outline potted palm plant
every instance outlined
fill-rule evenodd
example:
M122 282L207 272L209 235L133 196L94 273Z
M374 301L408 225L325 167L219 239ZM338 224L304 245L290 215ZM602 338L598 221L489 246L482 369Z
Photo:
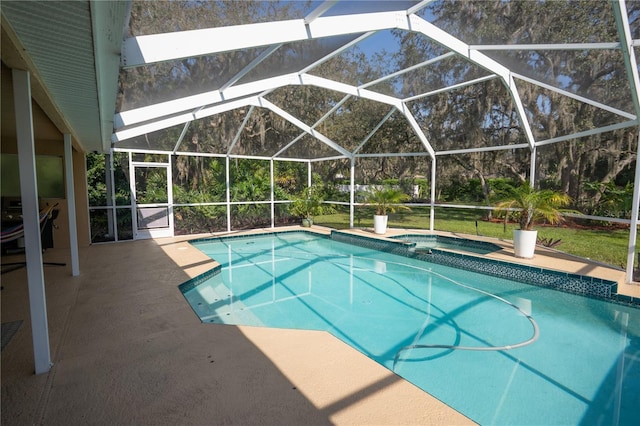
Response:
M313 216L321 213L321 205L322 201L319 188L314 185L306 187L294 200L290 205L290 213L301 218L303 227L309 227L313 225Z
M561 209L571 203L571 198L566 194L556 191L535 189L526 181L512 191L511 197L496 204L496 209L505 211L505 225L508 220L510 212L517 210L519 229L514 230L514 253L516 257L527 258L533 258L537 239L537 232L534 228L535 224L543 220L550 224L557 224L563 220L562 213L568 210Z
M374 217L374 232L377 234L385 234L387 229L388 217L387 212L393 213L400 209L407 210L411 209L407 206L399 204L410 199L410 196L395 188L388 186L381 187L376 187L365 196L366 203L375 206L376 210Z

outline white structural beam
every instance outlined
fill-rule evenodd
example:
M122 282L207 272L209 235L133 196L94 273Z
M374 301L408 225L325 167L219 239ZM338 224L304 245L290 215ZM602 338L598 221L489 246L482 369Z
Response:
M328 79L304 74L291 73L285 75L236 86L232 86L223 92L213 91L201 94L177 99L127 111L116 114L114 127L117 129L111 141L115 142L137 136L146 133L186 122L198 118L211 115L211 111L219 112L214 108L233 109L224 107L231 102L238 102L239 99L255 97L266 90L270 90L289 85L312 85L372 100L399 107L401 102L396 98L343 83L339 83ZM196 115L192 112L200 108ZM135 130L139 127L143 130Z
M535 147L535 139L528 120L524 106L521 99L514 79L510 74L506 83L511 94L517 112L521 122L521 126L524 130L526 139L532 151Z
M402 103L399 99L392 96L386 95L366 89L361 89L355 86L308 74L303 74L299 76L299 84L304 85L311 85L339 92L390 105L400 108Z
M117 131L113 133L111 138L113 143L117 144L119 142L139 136L161 130L167 128L187 123L195 119L194 113L190 112L177 115L157 120L156 121Z
M435 158L435 152L433 148L411 112L406 106L407 105L402 104L402 106L399 110L405 117L408 122L418 137L428 153L432 158Z
M74 183L73 164L73 152L71 134L64 134L64 148L65 170L65 178L68 218L70 251L71 259L71 268L72 276L76 276L80 275L79 264L76 212Z
M172 152L174 155L176 151L177 152L186 134L188 129L191 122L187 122L183 127L183 128L180 134Z
M360 158L379 158L383 157L387 158L400 157L430 157L430 154L427 152L409 152L393 153L380 152L376 153L372 153L358 154L353 157Z
M632 44L631 30L630 30L626 5L624 0L613 0L612 4L615 18L618 29L618 33L621 40L620 44L624 59L631 91L631 97L633 101L636 116L640 117L640 82L637 59Z
M422 62L418 64L408 67L402 69L398 71L384 76L364 84L360 85L359 88L364 88L373 86L379 83L402 75L409 72L425 67L429 65L443 60L449 57L455 56L455 53L451 52L447 53L439 56Z
M318 157L311 159L289 159L295 161L300 161L312 163L328 161L340 160L344 160L346 158L343 156L331 156L327 157ZM282 160L284 159L280 159L278 160Z
M344 51L357 44L376 33L374 31L370 31L358 37L343 45L326 55L314 62L308 65L303 69L298 71L298 74L303 74L325 62L334 57L338 55Z
M477 84L486 81L498 78L495 74L486 76L452 85L428 92L403 99L404 103L419 99L432 96L440 93L447 92L461 88Z
M530 148L530 144L516 144L512 145L505 145L493 146L474 148L461 149L441 151L436 151L436 156L457 155L462 154L482 152L487 152L503 150L508 150Z
M210 107L197 109L197 112L188 112L181 114L171 116L136 126L131 126L125 129L117 131L112 135L112 142L117 143L128 139L174 126L184 124L194 120L229 111L235 109L250 105L256 105L258 101L258 96L243 98L229 102L223 103Z
M626 5L624 0L613 0L612 4L618 32L621 42L621 46L623 54L636 115L640 118L640 101L639 97L640 85L640 81L635 53L632 44L632 38L628 20ZM638 140L636 166L634 180L634 187L632 203L632 209L626 269L626 282L633 282L634 263L637 243L638 212L640 205L640 134Z
M248 121L252 114L255 107L251 106L244 119L240 127L238 128L235 136L228 148L227 153L227 155L230 155L235 146L239 140L241 136L243 130L248 122Z
M290 142L283 147L274 154L273 157L279 157L291 147L304 137L307 133L303 132L300 134Z
M405 16L398 12L377 13L318 18L307 24L302 20L283 21L190 31L135 37L125 42L123 59L130 67L136 63L127 52L131 50L140 53L138 65L159 61L170 60L262 45L269 45L344 34L365 33L381 29L400 28L419 32L437 41L455 52L501 77L510 89L513 81L507 68L477 51L471 51L468 45L415 15ZM405 115L428 151L433 155L433 150L412 115L399 99L350 85L306 74L299 74L297 82L291 81L296 77L287 75L232 87L225 91L219 90L120 113L116 116L115 129L140 123L138 127L119 130L114 133L113 142L123 140L165 127L190 121L190 112L169 117L165 116L178 111L192 110L204 105L244 96L262 91L266 87L270 89L290 84L309 84L395 106ZM209 116L214 111L205 107L198 116ZM534 142L529 129L525 129L532 147ZM523 127L527 127L527 120L522 109ZM239 39L232 35L239 31L244 35ZM216 48L212 50L211 39L216 40ZM151 122L159 116L166 118ZM518 94L512 92L515 98Z
M578 51L589 50L603 50L620 49L620 43L616 42L609 42L607 43L567 43L545 44L507 44L485 45L469 45L470 49L482 51L511 51L548 50L574 50Z
M30 76L29 71L12 70L18 156L25 247L25 251L33 347L34 351L35 373L40 374L48 372L52 366L50 350L46 302L40 229L38 196L35 160L35 152L31 103Z
M344 104L352 95L346 95L328 111L318 120L310 128L314 129L324 121ZM279 157L283 153L290 147L303 138L303 136L307 134L306 132L302 132L302 133L284 147L274 154L273 157Z
M322 134L282 109L265 99L260 99L260 106L267 108L301 129L336 151L348 158L351 158L351 153L339 145Z
M396 109L392 108L382 119L365 137L360 143L353 151L353 154L357 154L357 153L380 128L396 111Z
M303 19L306 24L309 24L319 17L332 7L339 2L336 0L327 0L317 7Z
M411 15L408 17L409 23L409 30L420 33L448 48L459 55L465 58L499 76L507 83L510 72L509 69L479 51L470 49L469 45L458 39L431 23L416 15Z
M366 33L377 30L397 28L418 31L444 45L454 52L499 75L507 82L509 73L507 69L478 51L470 51L468 45L413 14L408 18L400 12L385 12L332 17L316 19L312 24L305 25L303 20L283 21L190 31L135 37L126 41L123 48L123 58L127 57L127 50L133 44L143 46L143 50L148 50L150 57L161 56L163 61L258 46L353 33ZM295 75L286 75L231 87L227 91L216 90L116 114L114 125L116 129L152 120L173 113L192 110L202 106L261 92L265 87L274 88L296 83L290 80L295 79ZM302 74L300 84L313 84L396 106L400 109L399 101L395 98L357 88L353 86ZM266 41L272 36L277 38L278 42ZM190 50L194 45L199 46L194 53ZM171 57L172 49L179 53ZM293 28L297 28L301 35L297 35ZM274 29L274 34L270 33L268 29ZM311 82L315 78L317 83Z
M470 49L469 45L455 38L443 30L415 15L409 17L411 30L419 32L429 37L479 66L501 77L515 102L517 111L520 117L522 126L531 149L533 149L535 142L527 117L509 69L481 52Z
M619 123L592 129L587 130L558 137L536 142L536 146L542 146L556 143L564 141L578 139L578 138L587 137L612 131L618 130L635 126L638 124L636 121L628 121Z
M290 42L298 39L296 35L288 32L290 28L301 25L306 28L303 39L308 39L352 33L366 33L381 29L400 28L419 32L466 58L501 77L509 87L509 70L480 52L470 50L468 45L428 22L414 15L407 17L398 12L386 12L382 13L362 14L315 19L313 23L305 26L302 20L284 21L180 32L176 33L136 37L128 40L138 40L150 49L158 42L157 48L164 55L171 51L169 40L178 39L179 57L199 56L179 49L186 46L187 39L197 34L203 38L193 42L203 47L209 46L207 54L243 48L236 45L241 42L245 48L274 43L264 43L264 38L272 36L261 31L274 27L278 29L280 43ZM306 74L292 73L276 77L230 87L225 90L216 90L123 112L116 115L114 126L117 131L111 141L115 142L137 136L159 128L158 123L164 126L187 122L189 112L200 107L251 95L262 92L266 88L271 90L288 85L309 84L391 105L401 110L403 105L399 99L361 88ZM206 38L207 33L211 36L218 34L215 45L217 50L210 50L211 40ZM242 40L232 40L231 35L237 31L244 32ZM139 123L143 128L119 130L126 126L133 126ZM182 111L186 113L168 118L168 116ZM163 60L178 59L177 56Z
M536 144L515 84L514 76L630 119L636 119L634 115L576 95L526 77L511 73L507 68L482 53L483 45L475 49L421 18L411 14L400 19L398 12L373 13L323 18L314 15L311 23L299 20L192 31L170 34L136 37L129 40L127 46L134 44L162 50L169 56L163 60L177 59L162 44L162 48L152 46L165 36L176 37L183 41L197 33L202 37L206 34L233 34L237 31L263 30L280 25L278 32L267 37L276 37L279 43L353 33L361 33L368 35L379 29L399 28L419 32L443 45L453 51L443 56L457 54L495 74L474 81L440 89L437 93L496 77L502 78L514 100L530 149L534 148ZM302 73L289 74L184 98L120 113L116 118L116 130L126 125L130 128L116 131L113 138L115 142L144 134L152 131L232 109L228 101L260 93L266 86L269 91L287 85L312 85L391 105L401 110L431 155L435 155L424 134L402 100L365 89L374 81L358 87ZM205 49L207 54L237 49L240 42L244 47L263 45L264 39L250 41L255 33L246 34L243 40L229 40L226 36L212 48L209 42L200 40L198 49ZM595 48L615 48L620 43L597 43ZM186 113L170 116L176 111L187 110L191 111L195 108L201 108L198 114ZM236 105L260 105L255 96L249 101L240 102ZM584 47L583 44L566 44L566 48ZM299 25L304 25L306 29L303 36ZM382 78L388 79L404 71ZM225 100L225 106L215 105ZM416 66L424 65L438 58ZM214 105L206 108L202 105ZM269 46L275 42L268 41ZM290 32L293 27L297 31ZM338 23L346 24L339 27ZM423 6L429 2L422 2Z
M154 63L213 54L224 52L333 36L362 33L395 28L408 29L404 17L405 13L401 11L343 15L328 17L319 17L308 23L301 19L259 23L157 34L132 37L125 40L122 47L122 56L121 63L123 67L135 67Z
M576 94L553 86L517 73L512 73L512 76L535 85L578 101L584 103L588 104L626 118L634 120L636 119L636 115L614 108L610 106Z
M224 84L223 84L219 90L222 91L234 84L270 56L282 46L281 44L275 45L269 47L250 63L228 81Z
M351 98L351 97L352 96L347 94L319 119L316 121L312 127L314 128L321 124L323 122L329 117L336 111L342 107L347 100Z
M133 125L154 119L183 111L192 111L205 105L209 105L224 101L220 92L216 90L202 93L195 95L175 99L125 111L115 114L114 119L114 128L119 129L123 127Z
M436 0L423 0L418 3L414 5L410 8L407 11L407 15L410 15L419 11L427 6L431 3L435 1Z

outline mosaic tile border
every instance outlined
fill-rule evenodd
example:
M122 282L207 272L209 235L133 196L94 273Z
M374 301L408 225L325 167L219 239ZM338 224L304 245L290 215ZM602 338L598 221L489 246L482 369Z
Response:
M338 231L332 231L331 236L335 240L368 248L383 251L466 270L477 272L501 278L510 279L528 284L604 300L633 307L640 308L640 298L617 294L617 283L610 280L523 265L498 260L435 249L428 251L413 251L415 244L398 241L398 242L350 234Z
M178 287L183 294L188 291L196 287L213 276L218 275L221 271L221 265L217 265L209 270L193 278L192 278L181 284Z
M335 230L332 230L330 238L333 240L366 248L391 253L406 256L410 251L415 250L416 243L390 239L370 238L372 237L356 235Z
M477 272L492 276L509 279L525 283L577 294L593 296L601 298L610 299L617 290L617 283L608 280L544 269L527 265L520 265L483 258L434 249L428 254L416 254L417 258L444 265Z
M291 230L278 230L255 233L235 235L223 235L217 236L205 237L189 240L190 244L205 242L224 240L241 239L245 239L258 237L263 236L270 236L282 234L295 233L300 233L317 236L317 237L330 238L328 235L322 234L301 229L293 229Z

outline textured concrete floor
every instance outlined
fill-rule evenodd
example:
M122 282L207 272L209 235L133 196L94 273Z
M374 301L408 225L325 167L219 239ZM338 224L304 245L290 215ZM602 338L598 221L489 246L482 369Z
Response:
M2 323L23 319L23 324L2 353L2 400L1 421L3 425L45 424L50 425L94 424L99 425L164 424L178 425L231 424L245 425L352 424L371 425L403 424L470 424L469 420L325 332L202 324L180 294L178 285L212 267L215 263L180 238L98 245L81 250L81 276L70 277L70 267L44 266L51 350L54 366L48 374L34 375L25 268L2 275ZM540 250L530 263L623 281L624 272ZM46 262L68 262L67 252L54 249L43 254ZM510 246L506 241L502 251L492 255L514 261ZM640 287L634 285L621 288L631 294L640 293ZM3 257L3 263L17 260Z

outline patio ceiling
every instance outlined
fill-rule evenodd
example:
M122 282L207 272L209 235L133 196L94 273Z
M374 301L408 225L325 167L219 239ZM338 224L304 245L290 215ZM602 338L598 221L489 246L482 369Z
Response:
M85 151L108 151L111 146L111 139L123 29L128 15L128 1L24 1L2 0L2 61L8 68L30 70L33 97L61 133L71 133L75 143Z
M634 39L637 9L632 2L573 2L576 8L604 8L600 24L578 22L594 31L559 43L494 32L489 38L469 34L487 34L486 27L464 32L435 19L443 0L419 1L395 1L257 2L257 14L226 19L220 15L190 20L194 27L161 16L129 15L138 2L48 1L34 2L4 1L2 6L3 40L8 33L23 64L2 55L8 67L32 68L32 77L45 91L38 101L45 110L59 114L57 125L61 132L71 132L85 150L106 152L112 147L176 152L189 151L184 143L194 122L216 116L233 117L231 137L208 154L230 155L237 152L250 115L262 110L280 118L291 131L278 145L256 155L267 158L343 158L394 153L367 151L367 142L394 120L402 120L414 139L410 154L433 156L460 152L535 147L638 125L638 66L636 55L640 41ZM425 104L439 95L499 82L503 98L509 98L519 138L506 144L466 147L443 143L434 129L448 123L434 123ZM583 90L572 82L573 69L563 64L560 69L531 64L534 58L559 50L574 58L594 50L610 52L611 60L623 73L600 73L599 92ZM605 124L577 126L572 134L550 135L540 130L532 117L556 112L546 102L549 92L598 110L608 117ZM370 117L368 128L354 140L341 140L339 135L322 132L354 103L379 105L379 115ZM284 91L308 86L331 99L316 117L301 117L299 111L282 100ZM341 70L339 65L357 55L383 66L358 75ZM234 7L234 2L180 3L200 15ZM408 38L417 38L421 49L408 60ZM150 28L144 24L136 26L136 20L153 22L158 31L149 34L135 28ZM606 91L606 84L625 88L623 96ZM190 72L192 66L209 70L198 80ZM498 16L485 16L481 22L489 26L499 21ZM315 147L301 155L300 145ZM153 75L156 80L138 78ZM227 64L210 70L211 65ZM168 5L181 2L159 2Z

